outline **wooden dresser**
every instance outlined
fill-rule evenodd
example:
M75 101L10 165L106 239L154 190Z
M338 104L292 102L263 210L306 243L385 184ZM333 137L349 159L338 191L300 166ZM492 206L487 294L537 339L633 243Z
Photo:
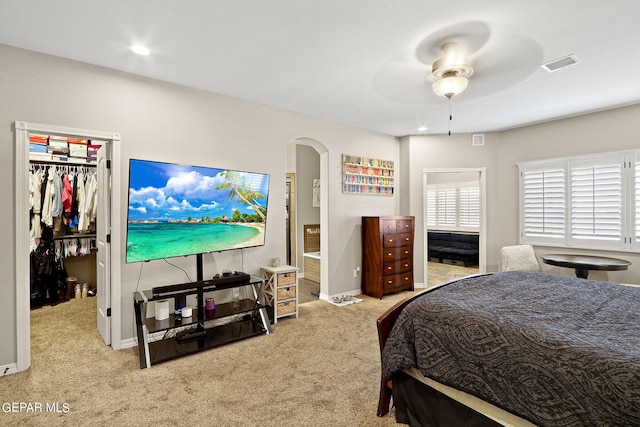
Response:
M361 288L363 293L376 298L380 298L384 295L406 290L414 291L413 266L413 251L415 218L411 216L383 216L379 217L362 217L362 277Z

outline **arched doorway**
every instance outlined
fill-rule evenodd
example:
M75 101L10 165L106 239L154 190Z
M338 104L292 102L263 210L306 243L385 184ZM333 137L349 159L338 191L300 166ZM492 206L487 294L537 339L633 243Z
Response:
M328 299L329 292L328 285L328 259L329 241L328 214L329 210L328 203L328 150L317 140L307 137L299 137L287 143L286 158L286 172L291 184L295 186L293 190L297 204L301 197L302 192L306 192L308 196L314 191L313 184L306 182L300 182L297 171L298 168L296 150L298 146L304 146L312 148L319 157L319 188L316 189L319 195L319 204L320 244L321 250L319 256L320 263L319 270L320 287L319 298ZM296 253L291 256L297 267L302 268L302 261L304 247L302 243L301 236L304 225L298 219L300 212L299 205L290 210L289 229L291 234L287 236L291 243L290 248Z

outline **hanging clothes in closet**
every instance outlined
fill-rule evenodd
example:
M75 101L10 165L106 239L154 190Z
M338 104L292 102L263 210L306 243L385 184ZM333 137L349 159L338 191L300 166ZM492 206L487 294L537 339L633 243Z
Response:
M86 167L48 164L32 164L30 169L29 190L30 214L31 286L31 297L32 307L59 301L67 296L66 271L64 265L64 258L92 254L96 247L95 237L86 237L82 235L94 232L97 209L97 172Z

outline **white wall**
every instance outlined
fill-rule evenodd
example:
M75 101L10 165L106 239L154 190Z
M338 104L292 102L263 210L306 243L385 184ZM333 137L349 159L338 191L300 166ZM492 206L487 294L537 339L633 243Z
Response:
M271 177L266 243L264 247L205 256L204 276L210 276L224 269L242 270L255 274L275 256L285 259L285 144L297 138L312 138L322 143L328 150L330 220L327 231L330 243L328 259L330 294L341 294L361 288L359 278L353 278L353 267L360 264L360 215L396 214L397 198L343 195L341 191L341 156L346 147L350 153L398 161L398 142L396 138L218 95L59 58L0 45L0 142L3 154L0 158L0 196L11 204L1 212L0 237L7 247L6 255L0 258L0 270L7 275L0 285L0 300L5 304L0 313L0 366L16 362L14 240L14 174L27 172L15 170L13 121L22 121L101 131L119 132L121 136L121 158L113 160L122 164L121 182L127 186L129 157L270 173ZM121 277L112 278L121 291L121 339L134 337L132 291L160 285L187 281L184 273L161 260L142 264L123 264ZM171 259L195 278L195 259L188 257ZM117 220L125 231L126 213L124 209ZM120 204L126 207L127 191L122 188Z
M470 134L404 137L401 152L409 146L410 192L410 214L416 216L416 260L423 259L423 233L422 176L424 168L459 168L486 167L487 189L486 193L487 209L487 271L497 271L499 263L499 251L502 246L518 244L518 169L516 163L525 161L639 148L640 141L640 105L627 107L500 132L485 134L485 146L472 146ZM606 256L618 256L633 262L629 270L618 272L592 272L589 277L598 280L609 280L617 282L638 283L640 275L640 254L589 251L588 253ZM543 265L543 270L565 275L573 275L572 270ZM536 247L537 255L559 251L553 248ZM572 250L571 253L582 253L587 251Z
M498 209L498 198L494 191L496 184L498 165L497 161L501 138L499 133L485 136L485 146L471 146L471 134L433 135L406 137L401 140L402 150L409 149L408 163L403 166L410 169L410 175L409 213L403 212L403 214L414 215L416 219L414 257L417 266L421 265L424 255L424 239L423 170L428 169L450 169L487 168L487 208L489 220L486 234L490 236L496 233L495 227L501 227L490 219ZM420 267L415 269L416 282L425 283L423 271ZM491 254L495 251L489 238L487 251ZM488 264L497 263L494 259L489 259ZM403 190L407 187L403 184Z

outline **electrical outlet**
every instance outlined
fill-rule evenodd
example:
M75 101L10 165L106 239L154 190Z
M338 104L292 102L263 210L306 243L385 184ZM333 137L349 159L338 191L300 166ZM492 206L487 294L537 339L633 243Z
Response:
M357 278L358 276L358 269L356 269L358 268L354 269L353 274L354 274L354 278Z

